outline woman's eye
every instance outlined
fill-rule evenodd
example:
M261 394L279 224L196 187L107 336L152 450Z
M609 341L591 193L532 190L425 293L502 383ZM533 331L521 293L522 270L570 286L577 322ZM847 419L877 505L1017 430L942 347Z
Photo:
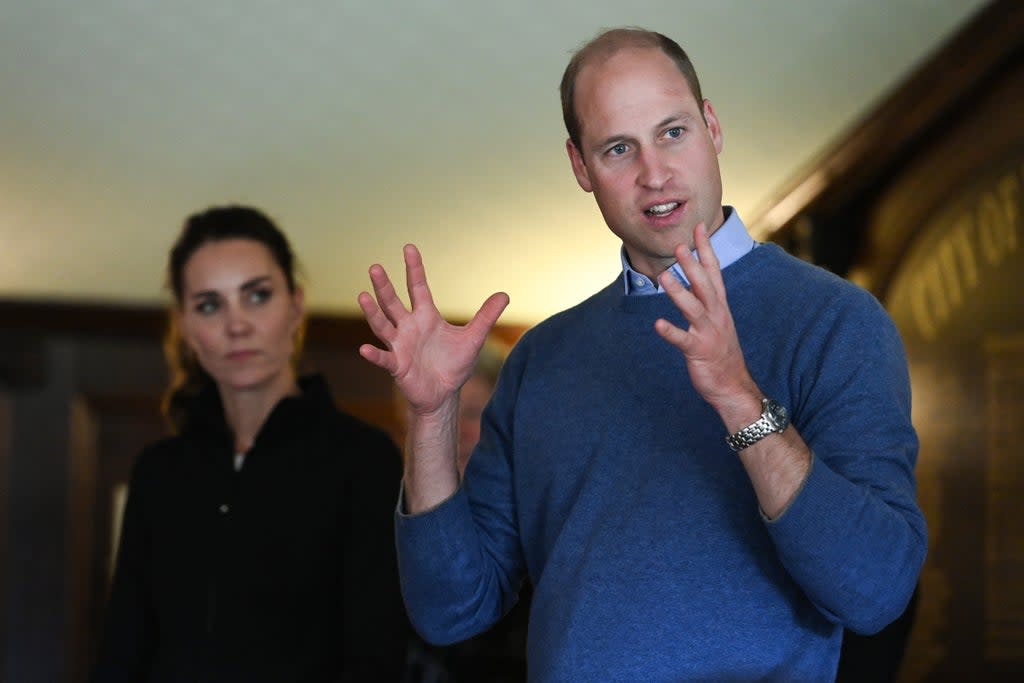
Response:
M202 315L209 315L215 313L219 307L217 301L210 299L199 301L195 306L195 310Z
M264 302L271 298L272 292L270 289L262 288L253 290L250 292L248 298L251 303L259 304Z

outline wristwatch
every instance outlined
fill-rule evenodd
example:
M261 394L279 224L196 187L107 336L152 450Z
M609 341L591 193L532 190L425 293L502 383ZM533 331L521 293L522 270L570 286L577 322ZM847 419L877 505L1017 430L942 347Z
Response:
M760 418L753 423L726 437L725 440L733 451L738 452L754 444L772 433L782 433L790 423L789 416L786 408L772 399L762 398L762 413Z

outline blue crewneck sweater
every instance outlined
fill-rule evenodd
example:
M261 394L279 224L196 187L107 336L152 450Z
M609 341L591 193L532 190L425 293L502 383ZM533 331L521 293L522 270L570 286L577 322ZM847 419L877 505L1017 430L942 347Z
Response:
M619 279L586 301L543 322L525 335L507 360L462 487L452 498L428 513L395 518L403 589L412 621L429 641L457 642L486 628L508 609L525 574L534 582L528 652L530 681L820 681L834 678L843 625L862 632L875 632L901 613L915 585L926 551L926 525L916 504L913 471L918 443L910 421L909 382L901 342L892 322L873 296L766 243L723 270L723 278L748 368L763 392L789 407L794 425L815 454L809 477L784 514L772 521L764 519L744 468L723 440L727 433L719 417L691 386L682 355L653 331L656 318L687 324L667 296L627 297Z

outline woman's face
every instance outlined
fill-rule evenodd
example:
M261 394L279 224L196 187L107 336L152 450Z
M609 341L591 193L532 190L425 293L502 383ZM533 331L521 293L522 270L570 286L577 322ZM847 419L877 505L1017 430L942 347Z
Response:
M294 371L290 363L296 336L304 314L302 289L290 291L284 274L267 247L258 241L240 238L208 242L196 250L184 265L179 318L182 335L202 366L214 379L223 395L225 391L279 391L283 394L290 392L294 384Z

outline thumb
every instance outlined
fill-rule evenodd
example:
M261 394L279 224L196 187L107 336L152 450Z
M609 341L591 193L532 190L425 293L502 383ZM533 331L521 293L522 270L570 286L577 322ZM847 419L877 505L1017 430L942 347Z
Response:
M509 296L503 292L497 292L488 297L467 325L468 329L476 336L483 338L492 329L510 301Z

